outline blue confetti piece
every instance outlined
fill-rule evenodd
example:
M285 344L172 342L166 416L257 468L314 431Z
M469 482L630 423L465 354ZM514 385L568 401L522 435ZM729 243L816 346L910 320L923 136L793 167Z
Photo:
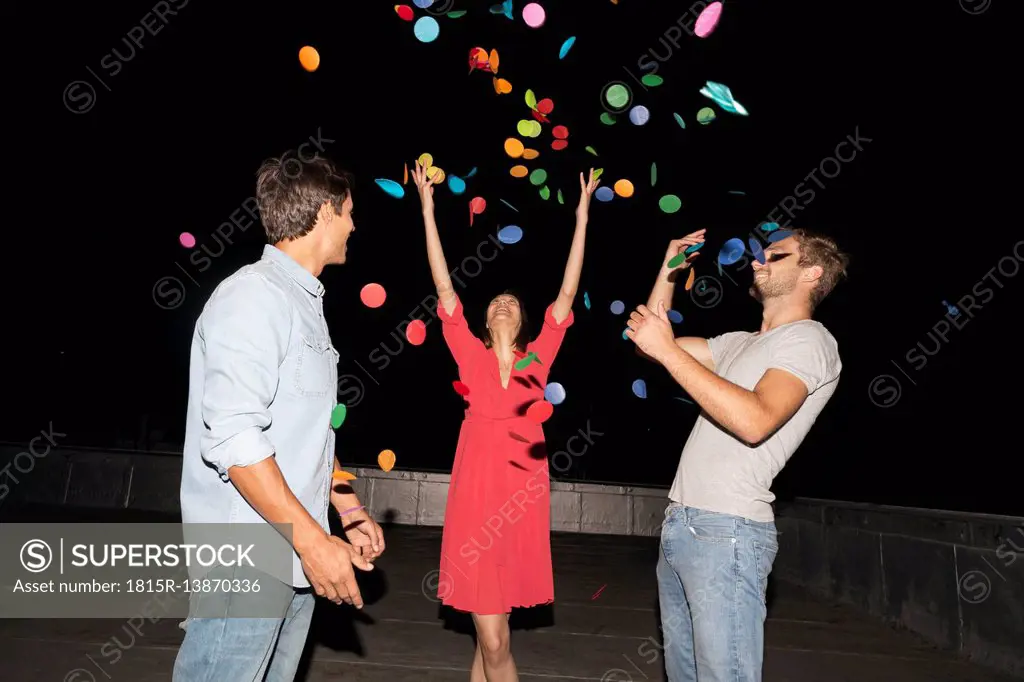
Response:
M464 180L456 176L449 176L448 181L448 186L454 195L460 195L464 193L466 189L466 184Z
M424 9L428 8L433 4L434 0L414 0L414 5L420 9Z
M387 179L376 179L375 182L385 193L395 198L403 199L405 192L403 186L395 181Z
M742 240L738 238L734 238L727 241L723 246L719 254L718 260L721 265L731 265L737 262L743 255L746 249Z
M754 237L750 237L748 242L750 247L751 252L759 263L763 265L766 261L763 249L759 241Z
M521 240L523 233L520 227L513 225L509 225L499 231L497 236L500 242L507 244L515 244Z
M610 202L614 197L614 191L610 188L606 186L602 186L597 188L594 195L599 201L606 202Z
M433 41L438 37L440 28L438 23L432 16L425 16L418 19L414 25L413 34L420 42L429 43Z
M760 228L763 232L771 232L775 231L779 229L779 224L775 222L766 222L761 225Z
M574 44L577 37L574 36L567 39L562 45L559 52L559 60L564 59Z
M625 309L625 304L620 300L616 300L611 303L610 308L611 312L616 315L619 315L623 313Z
M584 304L586 309L589 310L591 309L591 302L589 297L588 292L584 292Z
M545 399L553 405L558 405L565 401L566 396L566 392L563 386L560 383L554 382L548 384L545 389Z
M684 318L682 314L675 310L670 310L666 313L671 322L675 324L681 324Z
M688 255L698 251L703 247L706 242L700 242L700 243L693 245L689 247L684 251L684 255Z
M632 384L632 391L638 398L645 399L647 398L647 389L646 384L643 379L636 379Z
M465 178L469 179L476 175L477 171L477 167L473 167L465 176Z
M792 231L786 230L782 230L771 233L768 237L768 243L774 243L783 240L793 235Z

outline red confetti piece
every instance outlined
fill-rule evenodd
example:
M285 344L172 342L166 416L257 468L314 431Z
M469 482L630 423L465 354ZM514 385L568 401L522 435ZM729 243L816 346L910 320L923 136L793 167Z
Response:
M454 381L453 386L454 390L461 396L469 396L470 390L463 382L459 381Z
M533 403L527 410L526 416L533 421L537 423L543 423L552 416L554 409L552 404L546 400L541 400Z
M415 320L410 322L406 329L406 336L408 341L413 345L417 346L423 344L426 338L426 324L421 320Z

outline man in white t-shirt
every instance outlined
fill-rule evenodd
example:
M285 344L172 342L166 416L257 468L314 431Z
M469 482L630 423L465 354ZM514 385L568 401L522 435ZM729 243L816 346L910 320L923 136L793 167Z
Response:
M846 272L848 259L831 239L803 230L790 230L790 235L766 246L764 264L753 261L754 280L750 292L764 307L759 332L733 332L710 338L674 337L666 312L671 303L678 271L687 269L699 252L695 252L678 268L667 264L686 249L704 242L704 229L671 242L648 303L632 313L627 334L641 353L663 365L686 392L702 407L685 447L669 494L657 571L667 674L670 682L753 682L761 680L767 578L778 550L770 485L803 440L835 389L842 369L836 341L823 325L811 319L814 310Z

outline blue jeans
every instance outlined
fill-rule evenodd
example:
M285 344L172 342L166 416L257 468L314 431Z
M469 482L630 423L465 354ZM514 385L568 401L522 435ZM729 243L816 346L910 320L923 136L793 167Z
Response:
M777 534L774 523L758 522L736 516L710 512L673 503L666 510L657 569L666 672L669 682L759 682L762 678L763 644L767 580L778 550Z
M295 592L282 608L282 618L189 618L182 626L187 632L176 659L172 682L292 682L295 677L308 634L315 603L314 594Z

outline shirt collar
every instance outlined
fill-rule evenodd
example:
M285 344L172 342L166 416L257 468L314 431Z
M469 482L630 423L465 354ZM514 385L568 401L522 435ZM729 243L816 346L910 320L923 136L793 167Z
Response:
M297 283L311 294L320 297L324 292L324 287L320 280L314 276L291 257L273 245L267 244L264 248L262 259L269 261L279 266Z

